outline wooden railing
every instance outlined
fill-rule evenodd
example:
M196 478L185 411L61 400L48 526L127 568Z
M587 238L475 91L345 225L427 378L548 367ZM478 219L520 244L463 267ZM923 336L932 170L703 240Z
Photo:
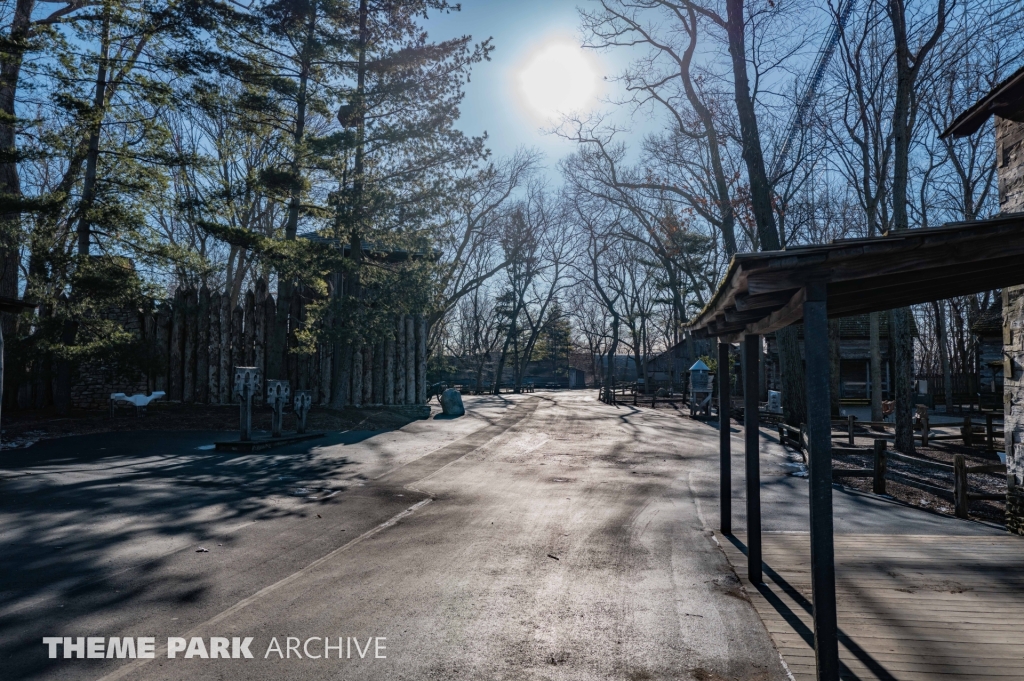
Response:
M901 454L887 449L887 440L875 438L872 451L874 459L873 468L853 469L833 469L833 478L856 477L872 478L873 482L872 490L876 494L885 495L887 491L886 482L890 481L917 489L952 502L954 506L956 518L968 518L968 502L983 500L1006 500L1006 493L973 493L969 491L969 476L973 474L994 473L1006 473L1006 464L998 463L968 466L963 454L955 454L953 465ZM953 474L954 481L952 489L927 483L899 472L890 470L888 465L890 461L896 461L926 469Z

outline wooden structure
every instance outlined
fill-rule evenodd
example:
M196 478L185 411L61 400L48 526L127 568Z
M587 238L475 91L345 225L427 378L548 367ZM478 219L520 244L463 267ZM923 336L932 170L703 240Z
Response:
M837 559L838 626L843 645L839 655L840 679L928 681L939 679L980 681L1024 679L1024 661L1020 654L1019 632L1024 628L1024 576L1019 567L1024 558L1024 543L1012 536L838 535L835 540ZM811 578L805 558L809 549L807 534L768 533L763 548L765 563L770 566L763 583L755 585L741 575L746 591L796 681L811 681L816 678ZM744 565L746 536L721 537L720 541L732 565Z
M805 344L811 572L816 676L823 681L836 681L839 677L832 509L832 472L828 318L880 311L1024 283L1024 213L988 220L905 232L880 238L844 239L830 244L734 255L725 278L704 310L687 326L696 337L717 337L721 345L742 341L744 345L744 382L752 402L757 394L757 372L763 335L802 321ZM759 492L759 438L757 405L755 401L745 409L748 525L747 575L752 584L760 584L762 573ZM722 455L722 480L728 476L729 459ZM718 372L725 386L728 363ZM723 417L723 444L729 422Z

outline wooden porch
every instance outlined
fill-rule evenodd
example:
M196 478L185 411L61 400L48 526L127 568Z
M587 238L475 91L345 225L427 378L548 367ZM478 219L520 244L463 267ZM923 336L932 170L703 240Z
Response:
M840 679L919 681L935 679L1024 679L1024 654L1019 643L1024 624L1024 538L1011 535L1001 536L838 535L834 538ZM809 535L805 533L764 533L762 541L764 572L762 585L752 585L747 578L746 534L715 534L796 681L810 681L816 678L813 630Z

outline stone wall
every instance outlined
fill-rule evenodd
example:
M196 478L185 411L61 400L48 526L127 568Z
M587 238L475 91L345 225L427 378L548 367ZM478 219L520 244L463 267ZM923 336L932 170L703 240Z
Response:
M1007 526L1012 531L1024 535L1024 459L1024 287L1012 287L1003 290L1003 338L1004 425L1008 472ZM1004 213L1024 212L1024 124L996 117L996 148L1000 211Z
M126 377L115 372L112 367L101 362L88 362L77 368L73 377L71 387L71 402L74 407L85 409L102 409L108 407L110 394L116 392L123 392L127 394L146 393L148 388L148 381L145 375ZM140 336L143 332L143 316L138 310L124 309L111 309L104 312L103 318L116 322L125 330Z

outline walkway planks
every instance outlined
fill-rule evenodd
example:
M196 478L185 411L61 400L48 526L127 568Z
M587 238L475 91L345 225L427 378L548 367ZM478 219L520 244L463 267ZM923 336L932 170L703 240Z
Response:
M988 536L835 535L840 660L843 679L918 681L934 679L1024 679L1024 652L1019 643L1024 624L1024 539L1012 536ZM755 589L746 579L746 537L716 535L780 653L797 681L814 681L814 667L808 534L804 533L763 533L764 586Z

